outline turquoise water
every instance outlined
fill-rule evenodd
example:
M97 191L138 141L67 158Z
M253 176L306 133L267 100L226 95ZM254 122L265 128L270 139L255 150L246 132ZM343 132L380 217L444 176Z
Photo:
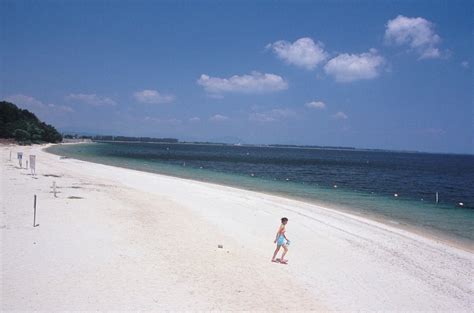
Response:
M474 239L474 196L471 189L474 184L474 157L408 153L356 151L223 146L180 144L93 143L77 145L58 145L50 147L48 151L56 154L93 162L232 186L250 190L276 194L326 206L340 209L385 220L471 244ZM440 203L435 202L435 191L440 193ZM462 200L463 206L458 205Z

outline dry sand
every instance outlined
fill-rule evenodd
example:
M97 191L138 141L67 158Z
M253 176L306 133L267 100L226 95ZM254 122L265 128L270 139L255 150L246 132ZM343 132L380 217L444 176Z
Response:
M217 185L68 159L41 151L42 147L1 146L0 162L1 240L1 311L43 311L118 310L122 311L205 310L233 310L286 311L292 310L341 311L423 311L472 312L474 308L474 255L469 248L463 249L378 222L330 209L289 199ZM289 265L270 263L274 247L273 241L281 216L289 217L287 233L292 242L288 256ZM17 151L37 155L37 176L31 176L29 170L19 168L15 157ZM33 227L33 194L38 196L38 227ZM52 193L53 180L58 186L57 198ZM13 161L9 161L10 149Z

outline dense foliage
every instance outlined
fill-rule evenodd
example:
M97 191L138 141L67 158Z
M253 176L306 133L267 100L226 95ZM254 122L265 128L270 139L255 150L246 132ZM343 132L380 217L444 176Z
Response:
M3 101L0 101L0 138L13 138L20 143L25 144L45 142L57 143L62 141L62 135L52 126L40 121L35 115L27 110L18 108L15 104Z

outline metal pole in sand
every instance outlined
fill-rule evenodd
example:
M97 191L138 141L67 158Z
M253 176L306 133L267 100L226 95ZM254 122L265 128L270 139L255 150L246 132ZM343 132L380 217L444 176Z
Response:
M56 194L56 183L57 182L53 181L53 189L54 197L56 198L57 197Z
M37 197L38 196L34 195L34 218L33 227L39 226L37 225L36 224L36 209Z

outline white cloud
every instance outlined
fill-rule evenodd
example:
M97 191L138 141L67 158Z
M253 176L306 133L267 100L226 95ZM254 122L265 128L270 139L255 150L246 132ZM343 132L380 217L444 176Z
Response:
M320 63L327 59L328 55L324 50L322 42L315 42L310 38L305 37L297 40L293 43L287 41L281 40L266 46L267 48L272 50L279 58L290 64L310 70L314 69Z
M71 94L66 97L66 100L71 101L79 102L91 105L98 106L112 106L116 105L116 102L110 98L97 96L96 94Z
M193 117L189 119L189 122L199 122L201 119L198 117Z
M312 101L305 104L305 106L309 108L318 109L322 109L326 108L326 104L322 101Z
M344 120L348 119L348 117L344 112L340 111L338 112L337 113L333 115L333 118L340 120Z
M467 69L471 66L470 65L468 61L463 61L462 63L461 61L461 66L466 69Z
M259 122L274 122L279 121L285 118L297 116L295 112L289 109L273 109L268 111L262 112L255 112L250 114L249 116L249 120Z
M5 100L9 102L13 103L17 105L32 107L40 107L42 108L46 106L40 101L30 96L19 94L16 95L13 95L6 98Z
M377 50L371 48L369 52L360 54L346 54L348 53L340 54L333 58L325 65L324 69L327 74L334 77L337 82L349 82L359 80L376 78L380 73L386 60L378 54Z
M174 101L174 96L172 95L163 95L158 92L159 91L153 90L141 90L143 91L138 91L134 93L134 98L138 101L143 103L152 104L170 103L170 102Z
M441 40L440 36L435 33L434 24L427 20L421 17L411 18L400 15L395 18L396 19L389 20L386 26L385 37L386 42L400 46L403 45L407 45L420 55L420 59L433 58L438 58L442 56L440 51L437 46Z
M261 73L254 71L249 75L243 75L241 76L235 75L229 78L211 77L203 73L197 81L198 84L204 87L207 92L214 95L220 95L228 92L249 94L256 93L261 93L278 91L287 89L289 84L281 77L275 74Z
M225 121L229 119L228 117L223 115L217 114L214 115L209 118L210 121L219 122Z
M57 105L49 103L48 106L51 109L58 110L71 113L75 111L71 108L72 107L61 105Z
M17 94L18 95L13 95L6 98L5 100L9 102L13 103L23 108L24 108L36 111L40 110L45 111L59 111L66 112L70 113L75 111L71 107L62 105L56 105L51 103L47 104L43 103L42 101L38 100L33 97L27 95Z
M174 118L162 118L150 117L148 116L143 119L146 121L148 121L160 124L179 125L183 122L182 121L178 119Z

